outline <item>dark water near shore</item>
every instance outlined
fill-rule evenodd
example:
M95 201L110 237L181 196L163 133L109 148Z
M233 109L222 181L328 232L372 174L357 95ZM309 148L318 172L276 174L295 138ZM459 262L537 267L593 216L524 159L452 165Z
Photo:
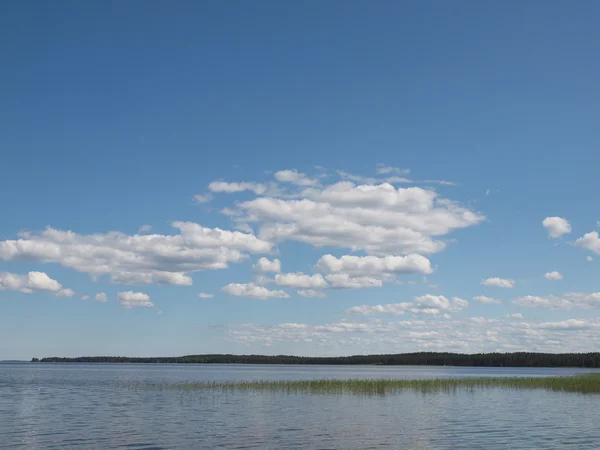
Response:
M118 448L141 449L294 449L564 449L600 449L600 396L558 392L493 389L430 393L406 392L382 396L293 394L278 392L218 392L145 389L145 387L174 383L208 381L321 379L326 378L437 378L475 376L536 376L567 375L594 371L581 369L556 369L350 366L203 365L79 364L0 364L0 449L60 449L64 448L101 449Z

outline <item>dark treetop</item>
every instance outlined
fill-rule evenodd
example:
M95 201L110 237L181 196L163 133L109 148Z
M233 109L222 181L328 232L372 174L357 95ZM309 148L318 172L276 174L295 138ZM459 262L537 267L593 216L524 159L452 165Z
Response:
M61 357L33 358L32 362L74 362L93 363L97 362L106 363L205 363L270 364L316 364L339 365L428 365L473 366L520 367L577 367L600 368L600 353L567 353L561 354L521 352L517 353L502 353L468 354L427 352L413 353L373 355L359 355L343 357L304 357L284 355L269 356L263 355L240 355L218 354L192 355L173 357L126 357L100 356L65 358Z

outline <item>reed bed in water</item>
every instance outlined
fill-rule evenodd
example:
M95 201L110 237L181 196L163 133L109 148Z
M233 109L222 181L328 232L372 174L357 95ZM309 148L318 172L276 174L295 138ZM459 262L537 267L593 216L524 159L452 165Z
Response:
M356 394L379 395L409 390L423 392L446 392L464 389L469 390L491 388L522 389L544 389L554 391L561 391L583 393L600 393L600 374L585 374L572 376L532 377L487 377L420 379L413 380L407 379L334 379L279 381L249 381L181 383L158 385L157 389L164 390L176 389L181 390L241 391L331 394Z

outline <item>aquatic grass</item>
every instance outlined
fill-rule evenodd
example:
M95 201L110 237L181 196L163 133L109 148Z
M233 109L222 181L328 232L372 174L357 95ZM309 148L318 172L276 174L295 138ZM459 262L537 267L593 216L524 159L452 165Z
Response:
M519 389L543 389L553 391L559 391L581 393L600 393L600 374L583 374L585 375L541 377L478 377L456 378L416 379L326 379L269 381L264 380L250 381L223 381L188 383L166 383L152 387L161 390L173 390L190 391L194 390L236 392L273 392L296 393L329 394L355 394L378 395L390 394L405 391L416 391L424 393L445 392L492 388Z

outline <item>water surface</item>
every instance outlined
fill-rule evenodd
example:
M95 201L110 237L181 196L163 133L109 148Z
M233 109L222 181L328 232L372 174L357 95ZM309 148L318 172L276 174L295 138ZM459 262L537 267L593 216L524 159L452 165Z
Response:
M489 389L431 393L405 392L385 396L291 394L279 392L220 392L161 390L146 388L171 383L214 381L374 378L432 378L498 376L538 376L569 375L594 371L589 369L482 368L415 366L299 366L263 365L184 365L30 363L26 364L0 364L0 448L164 449L217 448L248 449L383 449L523 449L600 448L600 396L538 390Z

